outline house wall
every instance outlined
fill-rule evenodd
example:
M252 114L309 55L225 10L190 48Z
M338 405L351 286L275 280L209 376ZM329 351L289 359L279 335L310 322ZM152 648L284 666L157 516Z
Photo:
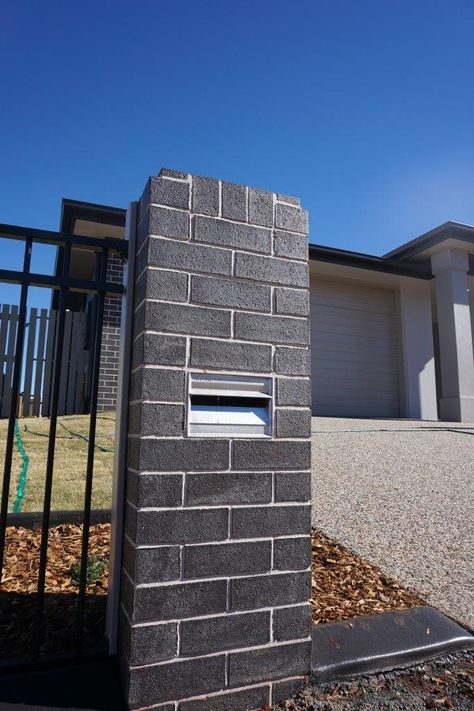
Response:
M120 345L120 329L122 302L121 297L105 296L104 309L99 378L98 400L97 411L113 410L116 406L117 396L119 355ZM124 267L121 258L115 254L109 254L107 262L107 273L106 278L108 282L123 284Z
M474 418L474 369L473 346L469 283L469 252L465 249L441 245L431 256L432 270L435 277L434 283L436 298L440 352L440 362L442 397L440 403L441 418L448 421L472 422Z
M438 420L438 413L434 346L434 339L431 297L431 285L429 281L412 279L401 283L398 294L400 328L399 333L399 343L401 371L401 411L404 417L426 420Z
M155 705L165 710L197 711L207 709L257 709L293 695L310 670L310 542L310 407L307 234L307 216L297 199L173 171L162 171L158 178L151 178L141 200L137 240L135 301L130 400L127 485L119 644L119 655L127 699L131 708ZM186 434L187 383L191 371L255 375L269 377L273 385L273 430L269 438L191 437Z

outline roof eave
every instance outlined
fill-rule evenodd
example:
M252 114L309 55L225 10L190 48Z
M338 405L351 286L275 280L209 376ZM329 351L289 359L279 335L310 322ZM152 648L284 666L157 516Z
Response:
M381 272L423 279L427 280L432 278L432 273L428 266L411 263L407 264L396 260L386 258L322 246L321 245L309 244L309 258L312 260Z

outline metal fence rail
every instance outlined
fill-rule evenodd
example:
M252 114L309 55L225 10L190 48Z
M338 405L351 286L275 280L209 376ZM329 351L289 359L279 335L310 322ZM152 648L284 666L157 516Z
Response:
M38 662L42 656L42 642L44 630L45 590L52 491L55 463L55 441L58 415L76 406L80 400L76 385L84 381L81 357L77 355L80 338L79 327L75 328L75 317L67 309L68 292L75 290L88 293L95 302L93 323L88 323L91 356L89 366L90 398L89 408L90 417L82 534L82 549L75 635L75 654L84 652L84 608L86 596L87 569L97 407L97 397L104 299L106 295L121 296L124 291L123 285L106 282L107 260L111 251L117 252L126 258L128 245L124 240L91 238L0 224L0 236L22 241L24 245L23 271L0 270L0 281L21 285L19 307L4 307L0 312L0 357L3 361L1 391L2 414L8 418L0 511L0 581L2 580L11 478L15 422L20 408L20 393L23 382L23 412L28 415L47 414L50 419L37 585L35 596L34 630L30 644L31 660ZM53 276L30 272L32 246L35 241L58 246L58 273ZM96 252L97 269L95 278L90 280L71 279L69 272L72 247L78 246ZM32 308L28 314L27 304L28 290L31 285L51 288L59 291L59 307L48 313ZM86 316L82 313L77 323Z

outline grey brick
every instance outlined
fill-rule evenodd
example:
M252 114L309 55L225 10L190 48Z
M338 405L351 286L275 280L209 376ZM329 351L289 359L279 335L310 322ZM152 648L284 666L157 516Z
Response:
M247 207L246 186L238 185L232 183L222 182L222 216L229 218L244 221L247 219Z
M145 439L141 440L138 455L139 467L131 464L132 468L153 471L219 471L228 469L229 461L229 440L208 439L173 439L159 440ZM130 445L135 441L130 440Z
M233 504L256 503L267 503L271 501L272 493L271 473L242 473L232 472L230 473L190 473L186 475L186 503L191 506L207 504Z
M137 511L136 542L141 545L178 544L193 543L222 540L227 539L228 525L228 509L177 509L164 511L148 510L141 510Z
M144 367L136 371L132 374L131 385L131 400L163 400L171 402L184 402L185 375L184 372L157 368Z
M233 468L240 470L264 470L287 469L295 470L300 469L308 469L310 465L310 441L292 441L291 443L282 441L238 440L233 443Z
M130 625L124 614L122 612L120 622L121 644L132 666L144 664L151 664L169 660L177 656L178 639L177 630L177 623L167 623L160 625L150 625L134 627Z
M179 579L181 571L180 556L180 550L179 546L163 546L155 548L135 548L126 538L124 542L123 565L124 567L137 584L163 582L175 580Z
M191 283L191 301L197 303L259 311L269 312L271 308L271 287L245 282L237 282L231 279L220 279L201 276L193 276Z
M277 256L295 259L308 260L308 238L306 234L293 233L291 232L275 230L274 235L274 252Z
M193 177L193 191L192 206L193 212L217 216L219 209L219 181L211 178L196 176Z
M311 648L311 642L303 642L290 645L285 645L242 652L231 653L229 667L229 685L249 684L256 682L304 674L308 674L310 670Z
M179 704L179 711L230 711L254 709L259 709L269 705L270 697L270 688L267 684L266 686L255 687L239 691L207 696L205 699L197 700L184 701ZM165 711L161 709L158 711Z
M190 186L188 182L184 182L166 179L165 177L151 177L149 187L149 198L151 203L188 210L189 206L189 200Z
M307 677L300 677L294 679L286 680L279 682L273 684L272 699L273 705L280 704L291 699L303 690L307 685Z
M304 375L308 376L311 372L310 355L309 349L295 348L290 348L277 346L275 350L275 371L280 374L289 375Z
M148 225L148 233L152 235L183 240L188 240L190 235L190 213L179 210L150 206L149 210Z
M311 596L311 572L294 572L286 573L249 577L238 579L231 579L231 610L255 609L256 603L260 607L271 607L308 602Z
M159 174L160 177L167 177L179 179L183 179L183 180L188 178L188 173L167 168L164 167L160 169Z
M269 572L271 568L271 541L260 541L248 543L221 543L212 545L184 546L184 563L183 574L185 578L197 578L231 576Z
M181 655L186 656L213 653L234 648L256 646L270 642L270 612L257 612L242 614L230 615L208 619L186 621L182 623L181 632Z
M148 302L146 313L146 329L165 331L195 335L214 336L226 337L231 335L231 312L218 309L210 309L203 307L193 307L188 305Z
M276 227L286 230L308 234L308 214L306 210L295 206L281 204L277 204L276 207L275 223Z
M145 403L136 403L130 407L129 422L129 432L144 435L179 436L183 434L184 430L184 407L181 405L176 405Z
M277 378L276 397L276 401L277 405L306 407L311 405L311 383L309 379L305 378L303 379Z
M275 472L275 501L301 501L303 502L311 500L311 475L309 471L307 472Z
M131 628L131 652L130 661L131 665L151 664L172 659L177 653L177 623L153 626L148 625Z
M181 619L217 613L222 613L226 611L227 584L225 580L211 580L198 582L172 583L154 586L138 587L135 590L134 615L133 622L164 621L171 619ZM294 572L291 576L302 575Z
M185 365L186 357L186 337L168 336L151 333L145 333L133 342L132 362L132 368L142 364L165 365L172 365L181 366Z
M248 340L259 341L274 343L290 343L306 345L309 340L309 323L307 319L299 319L242 312L235 312L235 337Z
M214 244L221 246L243 249L270 254L271 250L271 231L264 228L246 224L233 223L225 220L201 216L195 216L193 222L193 238L195 242Z
M124 510L124 530L130 539L134 541L136 540L137 526L137 509L133 506L128 503L126 503Z
M309 536L298 538L279 538L274 541L274 568L277 570L306 570L311 564L311 537Z
M312 627L310 606L308 605L278 609L274 611L273 622L274 637L275 641L284 641L305 638L310 636Z
M235 538L251 538L271 536L277 536L308 533L311 528L311 511L310 506L260 506L241 508L237 508L232 511L231 536Z
M149 265L173 269L181 269L204 274L231 275L232 265L232 255L230 251L194 243L182 243L169 240L162 240L151 237L150 242L148 261Z
M276 198L278 202L281 202L290 203L297 206L300 206L300 198L296 196L291 196L284 194L276 194Z
M298 287L308 287L308 268L306 263L298 262L293 262L288 260L243 253L236 253L235 258L235 276L240 278L251 279L258 282Z
M157 269L146 269L140 278L135 288L135 303L140 303L144 298L151 299L159 299L173 301L186 301L188 289L188 276L182 272L174 272Z
M190 366L199 367L209 369L230 370L258 372L271 372L271 346L244 343L207 340L193 338L191 344Z
M200 658L172 662L168 664L162 664L157 667L141 667L133 668L130 672L128 703L133 708L151 705L179 698L184 698L219 690L225 686L225 655L220 656Z
M254 189L249 189L249 222L259 225L272 227L273 223L273 194L265 191Z
M132 583L128 576L122 570L121 575L121 580L120 599L121 605L127 612L130 618L132 617L135 601L136 586Z
M127 475L127 499L138 508L149 507L167 507L180 506L182 503L182 481L183 475L179 474L151 474L145 473L139 474L129 471Z
M309 315L309 292L305 290L282 288L275 288L275 307L276 313L283 314L301 316L305 316Z
M144 331L146 327L145 323L146 318L147 302L143 301L137 309L133 315L132 320L132 339L134 340Z
M276 412L276 436L282 438L288 438L311 437L311 416L309 410L302 411L298 410L290 410L278 409Z

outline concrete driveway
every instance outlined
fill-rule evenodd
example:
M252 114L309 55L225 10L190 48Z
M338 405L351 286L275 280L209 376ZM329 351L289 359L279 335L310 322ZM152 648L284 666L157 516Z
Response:
M313 469L313 525L375 564L409 588L425 596L429 603L474 630L474 425L424 422L403 420L376 420L325 418L312 418Z

